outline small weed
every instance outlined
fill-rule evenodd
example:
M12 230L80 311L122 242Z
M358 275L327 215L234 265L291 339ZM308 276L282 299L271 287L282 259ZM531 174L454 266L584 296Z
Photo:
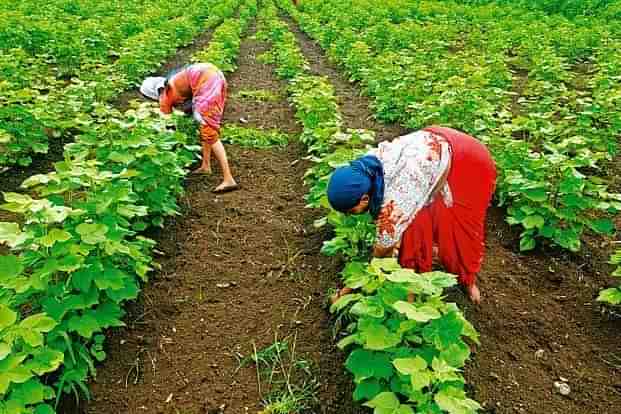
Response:
M249 148L268 148L276 146L286 146L290 139L288 135L274 129L272 130L264 130L252 128L242 127L235 125L228 125L223 127L222 132L222 139L229 143Z
M255 100L261 102L273 102L278 101L284 99L283 95L279 93L275 93L268 90L259 89L257 90L242 90L238 92L233 96L236 98L250 100Z
M260 350L253 344L254 353L241 361L240 366L246 366L251 363L256 364L258 386L264 407L260 414L291 414L304 413L311 409L318 403L317 394L319 383L313 372L312 363L296 355L297 334L282 341L277 336L272 344Z

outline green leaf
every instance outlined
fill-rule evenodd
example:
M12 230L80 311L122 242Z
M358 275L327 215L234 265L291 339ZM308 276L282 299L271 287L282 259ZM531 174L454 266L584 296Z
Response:
M422 371L418 373L411 375L410 382L411 386L414 391L419 391L426 387L430 385L432 380L432 376L431 372L427 371Z
M363 381L356 386L353 396L354 401L371 400L381 392L382 388L381 384L377 379L373 378L374 379L368 379Z
M26 357L25 355L12 355L0 361L0 394L5 394L11 383L21 384L32 378L33 375L30 369L23 365L22 363Z
M21 231L20 226L16 223L4 222L0 222L0 243L5 242L8 246L13 248L23 243L27 238L27 234Z
M397 370L401 373L405 375L413 375L425 370L427 367L427 363L424 359L418 356L411 358L399 358L394 360L393 364Z
M34 414L56 414L56 413L52 406L45 404L39 404L36 408Z
M402 269L398 262L398 260L394 258L374 258L371 262L369 266L369 271L375 274L379 274L385 272L390 272Z
M107 241L106 235L108 231L108 227L103 224L96 224L82 223L76 227L76 231L81 237L84 242L88 244L95 244Z
M621 289L617 288L608 288L610 289L605 289L601 291L597 299L597 301L601 302L605 302L613 305L617 305L621 304Z
M126 273L115 267L107 266L102 273L97 274L94 279L96 286L100 289L110 289L115 290L124 288L125 286L124 280L130 277Z
M440 352L439 357L444 361L445 361L453 367L460 368L464 366L465 362L469 357L471 352L469 346L462 341L451 344L448 348Z
M98 324L101 328L105 328L114 327L124 326L124 323L120 319L123 314L120 306L114 303L108 302L99 306L94 310L89 313L96 319Z
M24 268L19 257L12 255L2 255L0 258L0 279L6 279L13 278L19 276L23 272Z
M368 324L363 328L361 328L361 334L365 341L365 348L372 350L381 350L393 347L399 344L401 341L400 335L393 333L385 326L378 322L373 324Z
M74 316L69 320L68 325L69 330L78 332L81 336L85 338L90 339L94 333L101 331L101 329L97 321L93 316L87 314L82 316Z
M440 351L447 349L453 344L459 341L463 328L463 324L454 311L438 319L432 320L423 330L423 338L427 341L434 344Z
M448 363L442 358L433 358L432 364L432 368L436 379L441 382L456 381L461 380L458 369Z
M534 249L536 245L536 243L535 239L529 236L523 236L520 240L520 251L526 251Z
M61 365L64 360L64 353L45 347L37 349L33 354L34 358L28 363L28 368L32 370L36 374L40 376L55 371Z
M39 332L48 332L52 330L57 324L55 320L48 316L44 313L40 313L28 317L20 323L20 327L24 329L28 329L33 330Z
M415 414L410 405L401 404L398 398L394 393L390 392L384 392L379 394L372 400L362 405L375 409L373 410L374 414Z
M593 220L588 223L589 227L594 231L601 234L607 234L609 235L614 233L615 227L613 221L609 219L600 219L596 220Z
M533 189L528 189L524 191L525 196L529 199L536 202L542 202L546 200L548 198L546 190L543 188L535 188Z
M544 218L542 216L538 215L534 214L536 215L530 215L528 216L524 219L522 221L523 226L527 229L537 228L541 228L544 226L545 222Z
M14 398L19 400L26 405L32 405L40 403L47 399L53 398L54 394L53 390L49 387L42 384L37 380L31 379L26 382L17 386L11 395Z
M15 324L17 317L17 313L12 310L7 306L3 304L0 304L0 331Z
M393 363L396 369L403 375L410 375L410 378L412 389L416 391L420 390L430 384L432 379L431 374L427 369L427 362L419 356L416 356L412 358L399 358L394 360Z
M379 394L372 400L363 405L374 409L374 413L379 414L389 413L393 413L399 408L400 404L399 400L395 394L390 392L384 392Z
M11 352L11 346L5 342L0 342L0 361L6 358Z
M350 304L359 300L365 296L358 294L351 294L345 295L340 297L335 303L331 305L330 310L331 314L342 310Z
M345 366L354 376L355 382L359 383L364 380L372 378L389 380L393 373L393 368L390 357L389 355L383 352L375 352L368 350L359 348L352 352L347 359Z
M427 322L430 320L439 318L442 316L438 310L432 307L427 305L419 306L414 306L414 305L404 301L399 301L393 304L393 308L400 313L405 314L408 319L413 320L419 322Z
M475 401L467 398L464 391L458 388L452 386L448 386L441 389L433 398L440 408L446 411L450 414L475 414L482 407Z
M370 297L366 297L362 299L351 308L350 313L357 316L361 317L365 316L375 318L383 318L385 314L384 306L378 299Z
M418 276L413 270L409 269L400 269L390 273L387 277L387 281L388 280L395 283L412 283L416 282Z
M41 244L42 244L46 247L51 247L57 242L63 242L71 239L71 234L66 231L54 228L54 229L50 230L48 234L40 239Z

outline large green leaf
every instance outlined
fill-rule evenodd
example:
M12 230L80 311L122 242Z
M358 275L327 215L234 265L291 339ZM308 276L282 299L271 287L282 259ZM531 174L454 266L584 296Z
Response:
M8 356L11 352L11 346L5 342L0 342L0 360L2 360Z
M7 306L3 304L0 304L0 331L6 328L12 326L16 322L17 318L17 313L12 310Z
M539 215L535 214L534 215L530 215L523 219L522 223L525 229L539 228L543 227L545 223L545 218Z
M416 356L412 358L399 358L394 360L393 364L397 370L401 373L405 375L411 375L416 374L427 369L427 363L424 359L419 356Z
M464 366L465 362L470 356L470 348L463 341L459 341L454 343L449 346L444 350L440 352L440 358L445 361L453 367L460 368Z
M371 378L384 379L388 380L393 374L393 369L390 357L387 353L381 352L376 352L359 348L352 352L347 359L346 363L346 367L354 376L356 382L359 383L364 380Z
M458 388L452 386L448 386L441 389L434 397L434 399L439 406L450 414L475 414L482 407L475 401L467 398L464 391Z
M621 304L621 289L614 287L615 288L610 288L602 290L598 296L597 301L604 302L614 305L618 305Z
M382 391L382 385L377 379L373 378L371 379L363 380L362 382L358 383L353 394L354 401L369 400L374 398Z
M433 358L432 365L433 373L436 379L441 382L453 381L457 381L461 380L458 369L453 366L446 361L442 358Z
M427 362L419 356L416 356L412 358L399 358L394 360L393 363L396 369L403 375L410 375L411 386L414 391L417 391L422 389L430 384L432 379L431 372L427 368Z
M81 237L84 242L88 244L95 244L104 242L107 240L106 235L108 231L108 227L103 224L98 224L82 223L76 227L76 231Z
M12 255L0 255L0 279L6 279L13 278L20 275L23 271L24 267L19 257Z
M6 243L8 246L13 248L23 243L28 237L26 233L21 231L20 226L16 223L4 222L0 222L0 243Z
M33 352L33 359L27 363L27 367L39 376L55 371L61 365L64 360L64 355L62 352L46 347L42 347Z
M32 405L37 404L54 397L54 391L49 387L42 384L37 380L31 379L26 382L15 387L15 390L11 393L12 398L19 399L24 405Z
M452 312L439 319L432 320L423 330L423 338L427 341L432 343L440 350L444 350L448 348L453 344L459 341L463 328L462 321L457 316L455 312Z
M442 316L439 311L431 306L425 305L420 306L416 306L407 302L403 301L399 301L393 304L393 308L400 313L405 314L408 319L423 323L428 321L434 319L440 318Z
M359 301L351 308L350 312L355 315L361 317L365 316L375 318L383 318L385 314L384 306L381 301L374 297L365 297Z
M367 323L363 325L360 330L362 336L365 341L365 348L372 350L382 350L396 346L401 342L401 336L392 332L385 326L378 322L374 323Z
M48 332L52 330L57 324L55 320L43 313L32 315L23 320L20 324L21 328L32 330L39 332Z
M33 375L30 369L29 369L24 365L22 363L25 358L25 355L11 355L0 361L0 394L5 394L11 383L21 384L29 380Z
M542 202L546 200L547 200L548 196L546 190L543 188L531 188L533 189L528 189L524 191L525 196L529 199L536 202Z
M71 234L64 230L54 228L48 232L48 234L40 239L41 244L42 244L46 247L52 247L55 243L59 242L63 242L71 239Z
M379 394L372 400L363 405L374 409L374 414L415 414L411 406L405 404L401 404L397 396L391 392L384 392Z
M83 337L89 339L92 337L95 332L100 332L101 328L98 323L94 316L86 314L87 315L77 316L77 315L70 318L68 322L68 326L71 331L75 331Z
M614 233L615 227L614 222L609 219L596 219L598 220L593 220L589 222L589 227L596 232L602 234L610 234Z

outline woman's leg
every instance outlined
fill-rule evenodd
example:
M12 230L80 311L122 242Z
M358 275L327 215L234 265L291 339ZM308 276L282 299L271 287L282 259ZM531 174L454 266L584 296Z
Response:
M202 143L202 162L200 167L193 172L200 173L211 174L212 170L210 161L212 149L212 145L205 142Z
M232 175L228 161L225 149L221 141L219 140L210 146L215 156L218 161L222 171L223 175L223 180L221 184L214 190L217 192L222 191L228 188L236 188L237 184Z

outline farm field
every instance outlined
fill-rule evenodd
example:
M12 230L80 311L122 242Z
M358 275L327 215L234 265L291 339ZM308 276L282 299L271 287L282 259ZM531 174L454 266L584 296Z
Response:
M178 2L55 0L43 7L30 1L0 3L5 23L0 29L0 262L0 413L265 413L621 413L621 298L619 238L621 191L618 145L621 128L621 2L540 2L395 0L385 2L314 0L186 0ZM369 258L375 230L368 216L346 216L329 209L324 192L332 169L366 152L364 147L434 124L451 126L476 136L490 148L499 172L494 202L488 213L485 263L479 276L483 302L471 305L452 276L440 271L421 275L403 269L394 260ZM193 174L200 149L193 120L178 113L165 117L137 91L141 80L192 62L211 62L223 70L229 85L221 135L241 191L213 195L220 171L209 176ZM340 286L360 288L330 306L327 298Z

